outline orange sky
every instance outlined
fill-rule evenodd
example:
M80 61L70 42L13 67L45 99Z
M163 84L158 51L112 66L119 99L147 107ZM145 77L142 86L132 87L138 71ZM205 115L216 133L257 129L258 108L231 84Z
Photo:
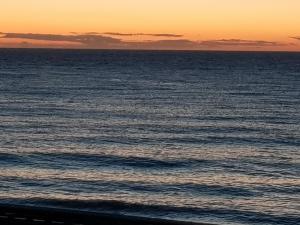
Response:
M25 0L0 1L0 32L4 32L0 37L0 47L35 47L114 48L135 48L200 49L243 50L287 50L300 51L300 40L290 37L300 37L300 0L150 0ZM100 38L93 39L93 43L80 40L76 42L68 35L81 35L90 32L97 32ZM175 34L179 36L165 35L126 35L119 36L108 34L102 34L106 32L133 34L141 33L146 34ZM40 34L52 34L61 35L64 37L52 37L36 36L34 38L22 35L27 33ZM106 46L101 37L108 36L118 40L109 40ZM189 43L183 42L182 39L192 41ZM143 41L149 41L145 45ZM14 36L10 33L19 34ZM171 41L181 40L176 42Z

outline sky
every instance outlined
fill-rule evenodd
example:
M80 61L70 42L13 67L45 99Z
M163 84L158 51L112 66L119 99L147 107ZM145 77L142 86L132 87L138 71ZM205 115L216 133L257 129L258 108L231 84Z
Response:
M258 51L300 51L300 0L294 0L25 0L2 0L0 4L0 47L27 48L82 48L117 49L167 49L190 50L235 50Z

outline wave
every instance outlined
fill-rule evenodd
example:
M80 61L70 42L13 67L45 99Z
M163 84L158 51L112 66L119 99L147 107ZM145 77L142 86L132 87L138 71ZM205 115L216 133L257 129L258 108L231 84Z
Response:
M190 162L187 160L161 160L152 158L138 157L129 156L129 157L113 155L102 155L90 154L74 153L76 154L68 153L44 153L22 154L0 153L0 161L3 161L5 163L11 162L13 163L17 162L22 163L36 163L40 161L45 161L46 165L48 163L54 162L58 165L62 165L62 168L66 166L66 163L72 163L72 165L76 167L76 162L81 164L85 164L85 163L89 166L126 166L130 167L153 168L169 168L185 166Z
M149 195L167 195L174 193L188 195L186 194L197 196L197 198L201 198L201 196L224 197L256 197L263 196L263 191L257 192L257 190L244 187L225 186L213 184L205 184L183 183L185 184L169 183L163 184L144 181L130 181L104 180L106 179L96 181L86 180L81 180L69 178L47 178L41 179L27 178L16 176L7 176L4 178L0 176L0 180L9 180L11 184L15 183L18 188L25 189L28 187L34 188L37 190L51 189L53 192L58 191L68 192L68 194L80 192L83 195L91 193L106 192L104 193L116 192L115 190L127 192L132 192ZM299 188L295 187L284 188L282 187L269 188L259 187L258 189L266 192L270 192L274 191L283 193L296 194ZM12 186L10 190L13 190Z
M139 170L178 170L180 169L185 171L191 169L204 170L216 168L233 173L268 177L297 176L297 171L298 165L297 161L292 162L290 157L282 160L275 159L267 161L256 158L246 158L232 159L228 158L226 162L222 159L206 159L189 156L185 158L179 157L175 155L168 158L160 158L152 156L127 156L121 155L103 154L71 152L33 152L27 153L22 153L18 152L14 153L0 153L0 161L2 166L23 166L35 168L52 169L62 170L75 169L90 168L92 169L111 168L115 169L132 168Z
M160 205L151 205L135 203L131 203L122 201L109 201L111 200L104 201L94 200L96 201L76 200L44 199L33 198L31 199L9 199L0 202L7 203L12 203L27 206L43 206L61 209L73 209L99 213L106 212L128 215L141 215L145 217L167 218L171 217L180 220L188 216L187 220L195 222L201 222L203 218L221 218L221 219L237 223L256 224L270 224L295 225L300 221L300 217L296 215L274 215L262 212L249 211L233 209L223 209L220 205L220 208L209 207L207 208L183 207Z

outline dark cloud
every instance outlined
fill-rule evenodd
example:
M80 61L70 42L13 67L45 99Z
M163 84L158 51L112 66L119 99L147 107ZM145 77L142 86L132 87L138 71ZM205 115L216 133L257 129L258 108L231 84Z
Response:
M143 33L126 33L110 32L106 32L102 34L113 36L148 36L161 37L165 37L178 38L183 37L183 35L177 34L166 34L168 33L161 34L163 33L159 34L155 34Z
M93 48L135 48L133 49L142 48L147 48L152 49L159 48L157 49L167 48L165 49L174 48L180 48L178 49L186 48L190 48L197 47L198 43L188 40L183 39L171 40L146 41L134 42L130 42L124 41L120 39L107 36L100 35L93 32L89 32L91 33L79 34L66 35L48 34L21 33L2 33L2 38L10 39L11 38L15 38L27 40L50 41L60 41L79 43L86 47Z
M90 35L100 35L100 33L96 32L88 32L83 34Z
M234 39L222 39L218 40L211 40L203 41L202 40L201 45L211 47L224 47L228 46L230 47L234 46L243 47L265 47L276 46L280 46L283 44L276 42L267 41L259 40L252 40Z
M117 46L123 43L120 39L99 35L86 34L72 35L67 35L45 34L23 33L1 33L4 35L0 38L8 38L6 39L14 38L30 40L47 41L60 41L79 43L84 45L88 47L112 47L115 45Z
M178 37L183 37L183 35L177 34L147 34L151 36L162 37L175 37L180 38Z
M201 47L198 42L193 41L185 39L178 39L176 40L163 40L153 41L141 42L137 42L131 43L131 46L135 48L150 49L199 49L199 47Z
M140 35L138 34L124 33L110 32L106 32L102 34L105 34L103 35L117 36L129 36Z
M73 33L69 35L55 34L45 34L23 33L0 33L0 39L10 39L17 38L25 41L32 40L59 42L66 42L80 44L76 47L85 48L93 48L116 49L168 49L189 50L212 49L210 50L219 49L228 49L236 47L243 47L247 48L250 47L254 48L283 46L285 44L275 42L260 40L225 39L200 41L194 41L186 39L166 39L160 40L138 41L127 41L117 38L106 35L95 33L97 32L82 33L84 34ZM153 34L153 36L164 37L172 36L170 37L177 37L176 35L168 34ZM109 33L111 34L123 36L136 35L140 34ZM140 35L146 35L141 33ZM297 39L299 38L295 37L293 38ZM31 45L35 45L32 42ZM61 46L64 43L60 43Z
M88 32L84 33L74 32L70 32L70 34L77 35L101 35L101 33L95 32Z
M292 37L289 37L293 39L300 40L300 36L296 36Z

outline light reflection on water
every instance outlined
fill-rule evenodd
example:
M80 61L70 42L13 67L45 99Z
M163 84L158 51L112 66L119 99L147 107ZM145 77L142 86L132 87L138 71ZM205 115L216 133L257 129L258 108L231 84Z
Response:
M68 207L96 211L108 211L129 214L225 224L295 224L299 221L300 153L300 91L300 55L280 53L225 53L109 52L30 50L0 50L0 202Z

